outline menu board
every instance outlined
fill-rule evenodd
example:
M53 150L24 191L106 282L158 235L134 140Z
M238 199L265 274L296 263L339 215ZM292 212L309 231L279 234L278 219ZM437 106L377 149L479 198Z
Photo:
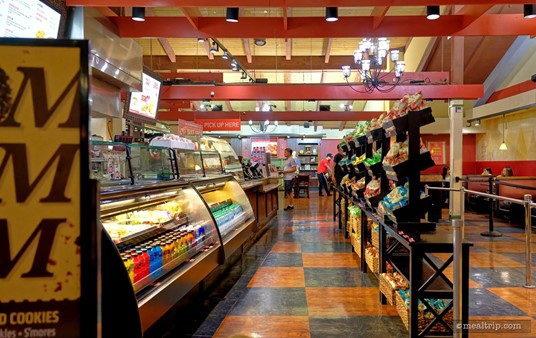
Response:
M132 92L131 94L128 112L134 114L147 118L151 120L155 120L158 107L159 94L160 94L161 81L144 72L142 75L143 88L143 92Z
M61 18L60 12L37 0L0 0L0 37L35 38L51 38L56 39L58 36Z

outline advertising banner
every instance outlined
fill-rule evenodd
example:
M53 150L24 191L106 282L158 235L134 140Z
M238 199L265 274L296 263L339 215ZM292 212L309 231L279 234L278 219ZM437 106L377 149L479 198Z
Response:
M241 119L196 119L195 122L201 125L204 131L241 131Z
M96 334L96 280L91 256L96 250L89 238L95 229L91 217L96 218L96 212L89 212L90 206L88 150L88 45L87 41L13 39L0 39L0 172L0 337L88 337ZM83 324L94 320L93 325Z
M427 148L429 149L431 156L434 161L436 165L442 165L446 164L445 143L444 141L435 141L433 142L427 142Z
M202 135L203 131L203 126L197 123L192 122L181 119L179 119L178 122L178 130L179 136L193 136Z

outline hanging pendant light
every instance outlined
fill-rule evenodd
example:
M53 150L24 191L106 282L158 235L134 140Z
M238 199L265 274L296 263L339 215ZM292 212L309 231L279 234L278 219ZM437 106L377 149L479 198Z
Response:
M503 120L502 133L503 139L501 144L500 145L499 150L508 150L507 146L504 140L505 134L505 116L503 113Z

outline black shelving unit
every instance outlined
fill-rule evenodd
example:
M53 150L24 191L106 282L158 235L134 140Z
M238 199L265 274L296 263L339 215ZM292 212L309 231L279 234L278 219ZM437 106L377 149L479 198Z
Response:
M401 184L407 180L409 184L408 204L391 215L381 217L376 212L375 206L379 197L371 200L359 199L343 188L341 192L342 196L361 208L361 271L366 272L365 250L369 234L367 230L367 219L371 219L380 225L379 242L379 273L385 273L388 260L395 271L403 275L410 285L409 337L442 336L452 336L453 328L444 321L445 314L453 308L453 284L444 274L445 269L453 264L453 256L440 263L430 257L435 253L453 253L452 235L445 231L435 231L435 223L422 222L421 218L429 207L431 202L429 198L420 199L420 171L435 165L428 152L420 154L420 127L434 122L431 109L427 108L420 111L411 111L405 116L386 123L381 130L377 129L367 133L367 136L355 140L370 159L375 149L382 148L382 162L389 150L392 137L396 137L397 142L408 140L408 160L395 166L382 165L381 167L367 168L366 185L372 180L372 175L381 179L381 198L389 192L389 179ZM473 245L465 240L462 245L462 323L468 323L468 315L469 248ZM435 318L425 327L419 328L418 317L418 306L420 301L426 305L426 300L432 298L447 300L447 307L440 313L431 311ZM431 332L433 326L441 326L445 332ZM387 248L387 233L395 239ZM384 305L386 298L380 293L380 300ZM344 169L350 171L348 164ZM374 274L378 279L380 274Z

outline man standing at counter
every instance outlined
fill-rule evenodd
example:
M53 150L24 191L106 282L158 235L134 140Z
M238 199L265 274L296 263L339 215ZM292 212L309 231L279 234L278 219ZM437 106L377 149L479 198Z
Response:
M284 170L279 172L279 174L283 174L284 178L284 184L285 198L289 198L288 199L289 204L283 209L286 211L294 209L293 202L293 196L292 192L293 188L296 169L297 168L295 160L292 158L292 154L293 150L290 148L286 148L284 152L285 159Z

